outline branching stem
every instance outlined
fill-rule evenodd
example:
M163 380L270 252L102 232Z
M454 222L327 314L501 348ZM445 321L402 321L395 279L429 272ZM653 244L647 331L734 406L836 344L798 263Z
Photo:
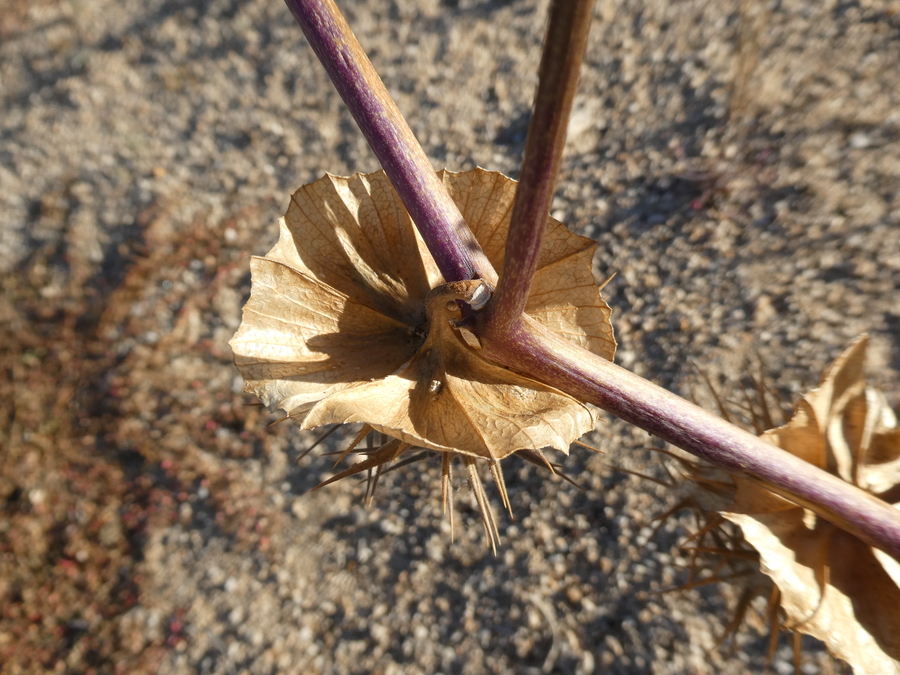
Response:
M496 280L496 274L465 222L459 209L438 177L431 164L340 11L332 0L285 0L288 6L376 155L428 247L446 281L458 281L481 278L493 284Z
M518 190L514 220L504 266L504 278L495 309L476 313L483 355L514 370L602 408L668 442L729 471L755 479L900 560L900 512L875 497L714 416L647 381L559 337L522 314L554 188L577 71L583 52L590 4L587 0L555 0L541 71L541 90L536 99L536 109L529 134L521 181L530 188ZM447 282L480 277L493 284L497 277L460 213L332 0L286 0L407 208ZM576 15L582 28L575 31ZM559 37L570 31L571 40Z
M764 486L809 509L836 525L854 533L867 543L883 550L900 562L900 512L885 502L842 480L741 429L628 371L565 340L527 317L523 318L501 336L488 331L478 331L484 356L537 380L555 387L582 401L590 402L664 440L730 472L756 480Z

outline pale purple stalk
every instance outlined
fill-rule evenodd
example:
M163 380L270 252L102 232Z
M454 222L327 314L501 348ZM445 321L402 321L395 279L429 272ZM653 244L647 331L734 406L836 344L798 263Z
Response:
M373 150L427 245L446 282L481 278L494 283L496 274L465 222L459 209L439 180L431 164L340 11L332 0L285 0L288 6Z
M757 437L620 367L567 341L535 322L527 319L514 325L505 335L492 339L480 333L484 356L535 379L549 384L580 400L592 403L636 426L719 467L754 480L787 498L808 508L834 524L851 532L870 545L882 549L900 562L900 512L885 502Z
M556 180L574 84L572 68L576 74L585 47L580 38L559 42L562 35L578 36L579 28L572 22L588 20L591 0L554 0L546 49L553 51L568 43L564 56L544 57L532 126L549 123L550 129L530 129L521 177L527 193L517 197L504 266L504 276L499 282L500 305L478 312L478 332L484 356L602 408L668 442L731 472L750 478L804 506L900 561L900 511L867 493L718 418L667 391L559 337L522 314ZM493 270L472 237L420 147L331 0L286 0L380 160L448 281L470 279L474 274L493 281ZM551 109L560 105L559 115Z
M590 26L594 0L556 0L551 11L539 72L539 83L529 127L522 167L510 219L518 236L509 236L506 243L504 269L492 301L485 309L485 321L499 331L505 330L521 318L536 269L565 144L567 128Z

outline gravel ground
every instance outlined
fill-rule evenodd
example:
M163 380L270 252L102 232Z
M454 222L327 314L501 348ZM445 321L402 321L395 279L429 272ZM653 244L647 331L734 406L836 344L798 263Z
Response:
M452 541L440 514L439 462L420 463L386 476L370 510L361 506L362 486L352 480L308 494L332 468L326 458L295 459L316 438L248 405L227 344L249 292L248 256L268 251L292 190L324 174L376 170L377 164L283 4L274 1L5 0L0 11L0 360L0 507L0 673L758 673L764 671L767 626L753 617L731 644L715 649L742 586L721 584L666 593L687 580L688 557L676 548L694 525L689 514L654 524L680 493L612 467L665 477L649 436L611 419L591 439L607 456L576 448L564 467L584 491L514 459L506 471L515 517L502 524L503 547L492 556L463 485L457 493L463 524ZM599 242L597 278L618 274L607 287L623 365L687 396L693 387L706 404L692 361L734 398L758 355L769 384L789 402L861 331L871 334L870 372L895 408L900 404L900 193L900 14L890 0L743 2L599 0L554 215ZM514 176L521 160L547 2L371 0L340 4L435 165L461 171L478 165ZM813 641L806 641L803 673L841 671ZM773 666L780 673L793 670L787 638L782 638Z

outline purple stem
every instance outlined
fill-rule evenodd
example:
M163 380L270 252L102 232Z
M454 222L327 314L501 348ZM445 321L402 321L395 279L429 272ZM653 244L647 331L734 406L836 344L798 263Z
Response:
M601 357L580 348L526 317L510 330L496 337L488 331L480 334L484 356L537 380L555 387L582 401L590 402L664 440L728 471L760 481L763 486L815 512L830 522L852 533L870 545L882 549L900 562L900 511L874 496L715 416Z
M539 71L539 82L528 132L523 162L511 215L511 223L506 245L503 270L494 297L486 309L487 321L498 327L507 326L518 320L524 310L533 277L536 271L544 233L565 145L567 128L590 26L594 0L553 0Z
M431 164L340 11L332 0L285 0L288 6L373 150L413 220L446 281L457 281L481 278L494 284L496 274L465 222L460 211L440 180Z

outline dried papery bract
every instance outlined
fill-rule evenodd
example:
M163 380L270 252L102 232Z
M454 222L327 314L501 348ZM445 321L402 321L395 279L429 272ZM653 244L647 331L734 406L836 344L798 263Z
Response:
M688 495L661 518L684 508L693 509L704 526L690 538L691 574L685 589L708 583L737 582L745 588L724 637L738 628L752 599L763 594L769 598L767 613L772 631L768 659L774 654L781 627L794 632L795 665L799 674L801 632L820 638L832 653L850 663L858 673L900 673L900 665L896 625L900 627L900 567L893 559L861 541L852 531L841 529L755 483L702 462L660 450L676 460L691 489ZM741 413L765 439L891 503L900 500L900 437L896 417L882 394L864 383L866 336L854 340L827 371L818 388L804 395L785 425L764 432L760 422L773 418L763 377L753 377L753 395L745 389ZM717 565L706 577L695 576L697 558L710 554ZM730 420L732 412L704 374L700 372L723 417ZM722 518L740 526L741 533L729 533ZM761 583L753 568L767 575L768 584ZM705 537L713 537L712 546L702 543Z
M383 172L346 178L327 176L297 191L280 226L280 240L265 258L252 259L252 290L240 327L231 344L248 389L269 405L284 409L305 428L334 423L362 422L409 445L495 461L522 449L537 451L549 446L567 453L570 443L595 426L593 410L564 393L489 362L478 354L477 338L456 326L466 304L474 305L485 290L479 280L445 284L410 219ZM595 244L550 218L538 268L526 308L532 318L574 343L610 360L615 348L608 307L601 297L591 267ZM501 270L515 182L497 173L477 169L466 173L439 173L493 266Z
M778 585L781 605L786 614L785 627L820 638L833 654L849 662L857 673L897 675L900 671L900 564L864 543L850 531L841 529L746 479L736 478L733 503L722 514L741 527L745 539L759 552L761 569ZM879 392L865 385L864 368L867 339L863 336L854 341L826 372L818 388L803 396L788 424L766 432L763 437L782 448L882 498L891 498L900 483L900 437L895 416Z

